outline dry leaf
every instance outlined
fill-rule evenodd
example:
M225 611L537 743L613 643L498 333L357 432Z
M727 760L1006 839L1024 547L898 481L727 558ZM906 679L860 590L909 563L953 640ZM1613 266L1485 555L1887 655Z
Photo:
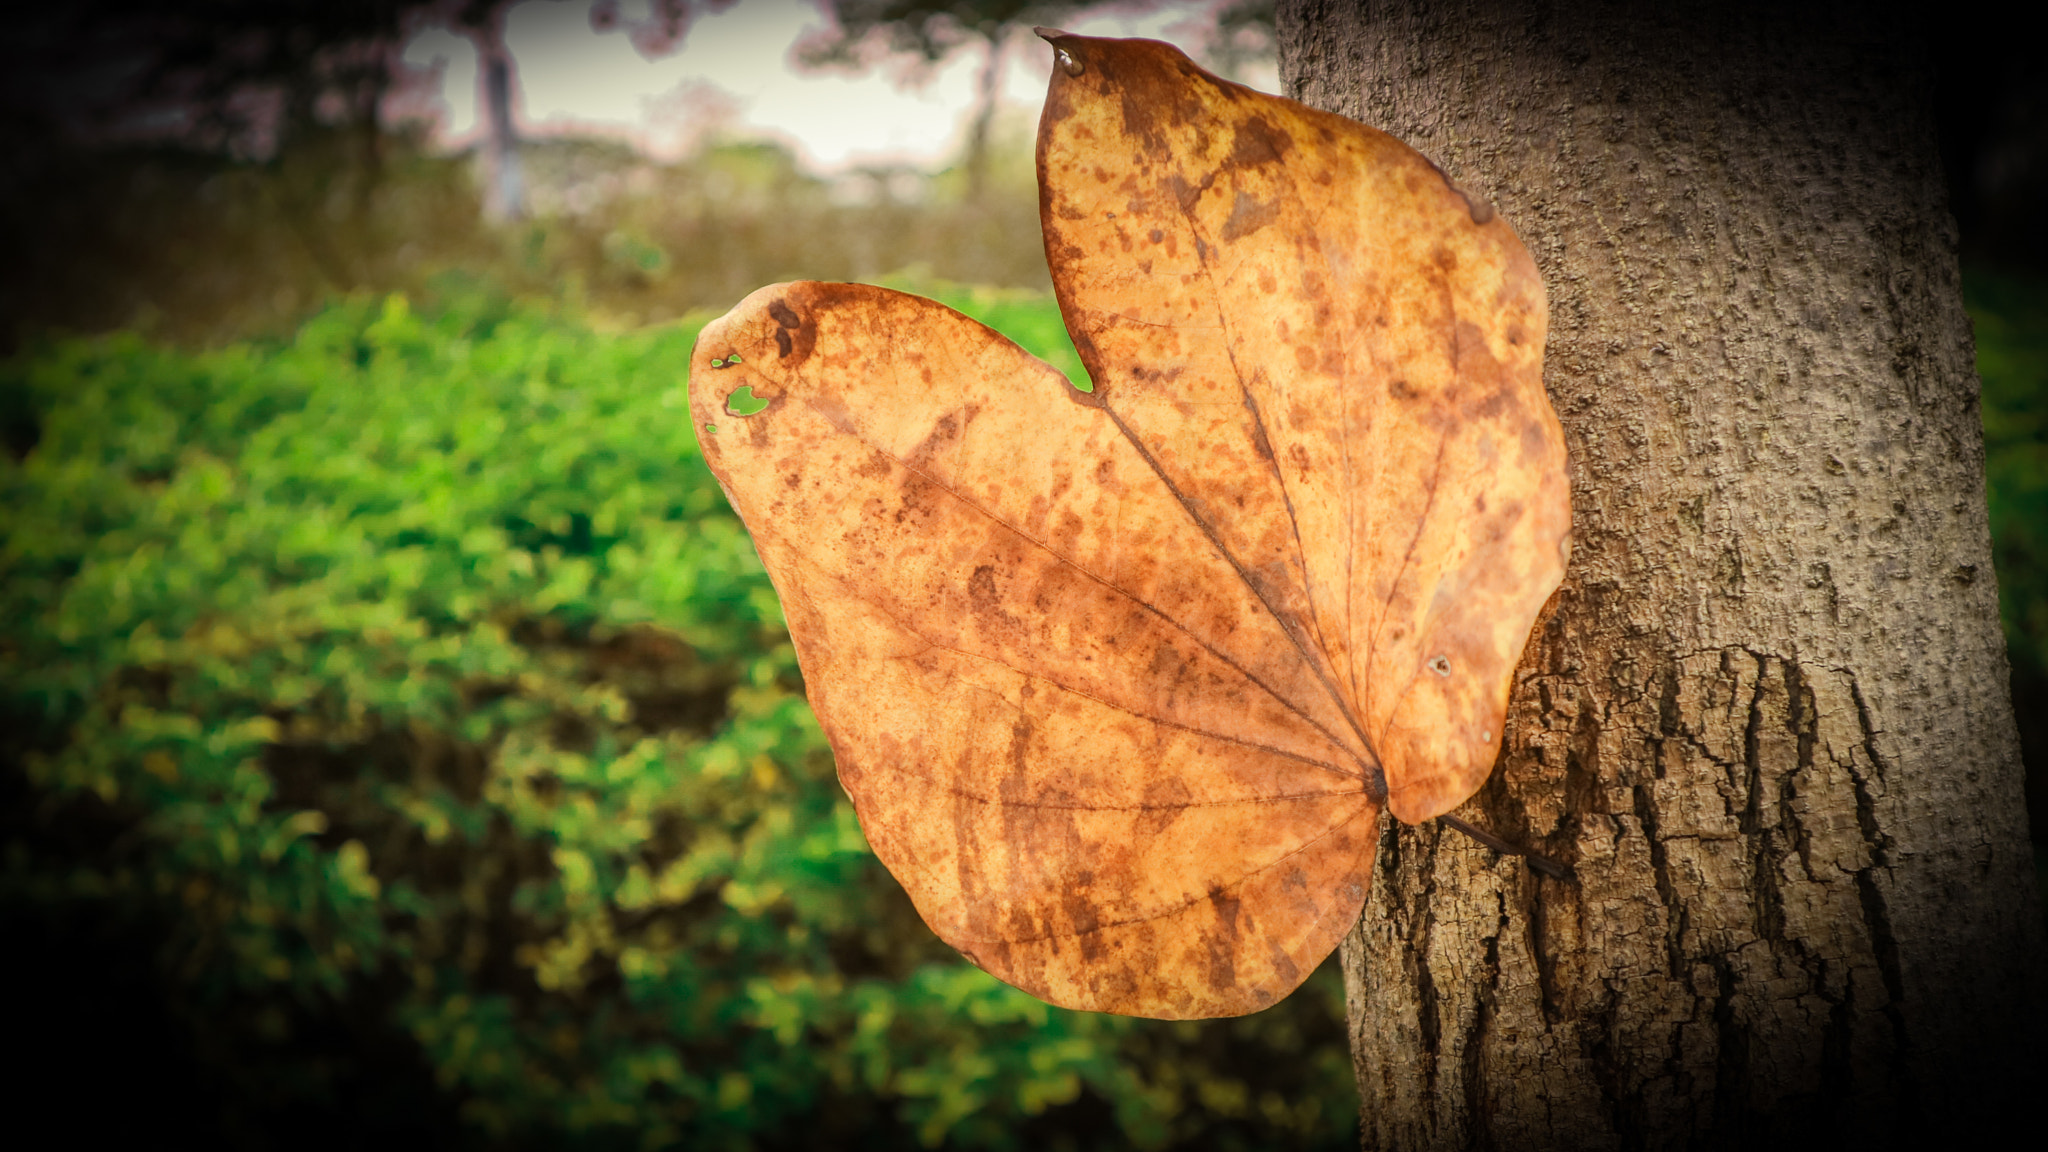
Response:
M1167 45L1047 34L1058 54L1039 142L1043 224L1059 301L1097 388L1086 394L994 332L933 302L870 286L802 283L764 287L702 332L693 358L691 400L706 458L747 524L784 604L809 692L870 842L939 935L998 978L1064 1006L1177 1019L1251 1012L1287 994L1325 957L1360 913L1383 808L1410 822L1441 814L1476 791L1496 757L1511 674L1536 613L1562 576L1570 527L1562 438L1539 381L1546 310L1534 265L1510 229L1404 145L1370 128L1212 78Z

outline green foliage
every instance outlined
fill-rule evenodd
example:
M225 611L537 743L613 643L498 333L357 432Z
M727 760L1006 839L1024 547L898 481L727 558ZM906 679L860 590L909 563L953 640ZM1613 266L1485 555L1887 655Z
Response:
M573 317L470 292L417 312L399 295L332 306L284 341L178 353L127 335L46 345L5 368L9 424L35 447L1 466L0 641L6 700L39 821L98 811L119 834L83 850L24 834L5 845L0 895L41 906L151 910L177 925L158 962L218 1057L281 1087L305 1069L264 1066L266 1044L310 1019L367 1017L411 1039L476 1142L587 1146L1334 1147L1350 1144L1356 1106L1339 1028L1342 992L1329 965L1283 1006L1241 1021L1169 1024L1059 1011L996 982L938 944L867 849L809 710L772 588L701 460L687 418L683 372L699 320L605 336ZM1079 374L1049 300L940 285L940 294Z
M2015 663L2030 666L2037 674L2048 673L2048 282L1975 269L1964 283L1975 331L1985 433L1988 499L2001 604L2009 651Z

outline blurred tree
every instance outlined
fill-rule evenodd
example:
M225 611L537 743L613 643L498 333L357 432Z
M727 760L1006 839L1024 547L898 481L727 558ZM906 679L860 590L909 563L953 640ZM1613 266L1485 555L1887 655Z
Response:
M480 94L486 133L484 148L486 217L498 222L517 220L526 215L525 188L514 112L515 64L505 41L505 23L513 0L456 0L453 9L454 22L470 37L478 52ZM641 55L650 59L673 52L680 44L694 16L728 8L737 0L652 0L642 15L628 16L618 0L592 0L589 18L592 29L600 33L622 28Z
M623 29L635 47L643 56L653 60L676 50L695 17L725 10L734 5L738 0L650 0L644 12L637 15L629 15L619 0L593 0L590 11L591 28L599 32Z
M515 86L513 57L505 42L505 26L510 0L470 0L461 6L457 21L474 45L478 56L479 98L485 132L483 147L485 217L501 224L523 218L526 212L524 183L513 105Z
M1230 0L1215 14L1215 25L1203 50L1203 56L1210 67L1226 79L1239 80L1246 65L1255 61L1271 61L1277 53L1274 0Z
M93 331L137 323L179 341L287 332L325 298L359 289L418 289L439 266L496 263L495 274L520 283L553 277L563 269L535 258L544 239L523 234L517 251L482 226L469 161L429 147L424 123L407 120L405 45L419 30L436 24L501 44L504 3L475 0L379 0L351 7L275 0L213 0L155 8L130 0L87 0L75 5L0 8L0 251L0 349L11 349L28 333L52 328ZM595 30L623 29L643 55L671 51L695 15L725 6L730 0L663 0L622 15L616 3L587 5ZM485 176L496 176L492 155L516 163L513 61L500 55L495 118L481 151ZM518 216L525 196L494 198Z
M87 0L78 4L24 7L6 16L4 72L7 127L15 138L9 184L29 181L67 148L147 143L246 161L272 162L294 144L322 135L336 137L348 162L337 174L342 183L280 181L274 191L322 273L338 284L351 279L350 253L330 241L321 219L342 211L353 225L365 216L385 163L378 109L395 76L396 51L416 3L385 0L339 5L307 0L205 0L167 6L137 0Z
M379 101L392 83L396 48L411 12L426 6L415 0L369 0L340 6L309 0L195 0L174 6L139 0L86 0L76 4L26 8L10 13L7 39L15 50L8 62L8 96L16 109L48 116L89 140L148 138L246 158L264 158L321 124L346 126L373 148Z
M861 69L871 66L876 48L919 56L930 67L965 45L979 43L984 54L966 153L968 200L979 203L985 189L989 133L997 101L1005 44L1011 33L1034 24L1055 22L1086 5L1078 0L828 0L838 28L799 48L799 60L812 67L845 66Z
M337 285L352 282L346 252L326 240L315 219L332 198L328 180L347 181L353 224L359 224L383 172L381 108L400 73L399 52L409 34L425 24L444 23L461 30L477 47L485 127L486 208L493 219L517 219L524 211L514 111L517 72L503 35L512 0L367 0L343 5L312 0L200 0L167 6L138 0L84 0L78 4L25 9L7 16L4 97L17 132L26 120L48 123L72 146L144 141L246 161L271 162L294 144L322 131L338 131L352 143L351 163L304 191L305 238ZM729 7L733 0L653 0L639 16L627 17L617 0L592 0L589 19L596 31L623 27L643 56L673 52L696 15Z

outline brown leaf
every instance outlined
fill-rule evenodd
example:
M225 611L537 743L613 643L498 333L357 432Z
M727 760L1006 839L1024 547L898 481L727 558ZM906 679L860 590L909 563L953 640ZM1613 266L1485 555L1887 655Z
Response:
M1561 578L1569 524L1562 438L1539 383L1545 304L1532 262L1506 225L1385 134L1211 78L1165 44L1049 35L1059 53L1039 142L1043 219L1056 288L1097 390L1087 395L992 331L933 302L869 286L802 283L765 287L702 332L693 358L691 399L706 457L741 514L782 597L810 696L870 842L938 934L1000 979L1068 1007L1177 1018L1238 1014L1267 1006L1306 978L1360 913L1383 805L1410 822L1442 813L1475 791L1495 759L1511 674L1537 610ZM726 403L743 385L767 406L744 417Z

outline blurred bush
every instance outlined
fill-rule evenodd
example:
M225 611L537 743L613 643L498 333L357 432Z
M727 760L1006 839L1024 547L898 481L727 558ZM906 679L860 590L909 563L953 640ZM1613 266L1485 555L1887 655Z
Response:
M2014 702L2028 768L2028 804L2036 845L2048 845L2048 278L1975 265L1965 269L1965 294L1975 333L1985 439L1988 504L2001 612L2011 664ZM2044 891L2048 891L2048 851L2038 850Z
M1996 562L2009 654L2037 669L2048 669L2048 281L1975 268L1964 282L1975 334L1986 442L1987 483Z
M371 1134L440 1132L447 1141L489 1147L1343 1148L1355 1142L1355 1102L1334 961L1280 1007L1240 1021L1161 1023L1056 1010L993 980L938 943L867 849L810 713L771 585L700 459L686 414L684 368L700 318L604 336L575 314L444 281L418 311L403 296L361 297L321 312L285 339L182 353L128 334L42 344L9 362L0 621L6 754L26 775L7 807L0 887L12 923L128 922L171 1020L159 1077L192 1059L218 1097L193 1119L229 1146L353 1147ZM131 1039L74 1033L100 989L82 986L52 1003L42 1036L16 1022L9 1039L40 1065L27 1083L97 1101L148 1099L146 1086L101 1082ZM935 292L1077 372L1054 307L1046 298L937 285ZM626 277L663 267L621 241ZM652 228L640 242L667 252L680 240Z
M326 299L351 292L426 294L452 268L509 292L571 299L601 326L629 327L679 318L695 309L723 310L761 284L797 278L870 280L912 265L941 278L1050 291L1040 235L1028 124L1004 121L982 197L967 198L962 173L879 168L831 182L803 171L787 148L771 143L712 140L681 162L658 164L619 142L595 138L538 138L521 147L531 186L532 219L497 228L482 221L471 155L437 155L413 132L393 132L368 141L336 130L313 131L270 160L235 163L167 148L77 150L55 135L20 133L0 174L0 240L11 253L0 272L0 352L43 330L87 332L126 327L187 347L257 337L284 340Z

